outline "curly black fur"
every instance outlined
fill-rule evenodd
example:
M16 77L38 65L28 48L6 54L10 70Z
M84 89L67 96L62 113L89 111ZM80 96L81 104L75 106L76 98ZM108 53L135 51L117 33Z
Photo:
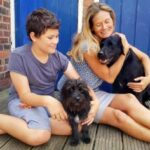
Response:
M71 139L70 144L75 146L76 145L79 143L80 135L78 128L79 121L86 119L88 115L88 113L91 107L90 104L90 100L91 102L92 98L89 94L89 90L85 82L81 80L67 80L63 86L61 91L62 101L63 106L68 115L68 119L72 129ZM88 127L87 125L83 125L82 127L81 134L81 138L83 142L87 144L88 143L90 142Z

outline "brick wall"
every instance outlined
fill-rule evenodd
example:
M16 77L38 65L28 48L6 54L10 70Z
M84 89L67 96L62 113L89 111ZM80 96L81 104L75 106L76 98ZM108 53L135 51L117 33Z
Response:
M84 0L84 4L83 2L84 7L83 12L83 17L84 15L86 10L91 3L95 1L93 0Z
M8 59L10 52L11 41L10 38L10 0L0 0L0 91L4 89L9 87L10 84L9 73L7 69L8 63Z

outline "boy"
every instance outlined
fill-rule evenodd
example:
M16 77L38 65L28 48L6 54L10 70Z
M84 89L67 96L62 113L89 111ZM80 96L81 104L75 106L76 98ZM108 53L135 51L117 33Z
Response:
M12 85L10 89L10 93L8 107L9 111L12 116L0 114L0 134L8 133L9 134L25 143L30 145L35 146L42 144L46 142L51 138L51 134L68 135L71 133L71 129L67 121L67 115L62 106L61 102L52 96L54 89L58 72L63 71L65 75L69 78L78 79L79 76L72 66L68 60L66 56L56 50L56 47L59 40L59 28L60 24L54 14L44 9L39 9L32 12L29 16L27 20L26 27L27 33L32 43L15 49L10 56L9 65L10 76L12 81ZM89 123L93 121L93 117L89 116L85 122L85 123ZM96 108L92 107L93 111ZM93 99L95 99L94 96L93 94Z

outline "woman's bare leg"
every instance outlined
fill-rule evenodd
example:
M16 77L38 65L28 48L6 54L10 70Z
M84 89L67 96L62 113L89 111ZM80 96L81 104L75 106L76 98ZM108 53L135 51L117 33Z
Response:
M114 127L118 128L129 135L138 139L141 140L148 142L150 142L150 129L143 126L139 124L135 121L129 116L123 112L110 107L107 107L100 122L100 123L110 125Z
M111 104L110 103L110 107L117 109L118 109L124 112L134 120L140 124L141 124L149 128L150 128L150 110L145 107L138 101L134 95L130 94L119 94L115 96Z

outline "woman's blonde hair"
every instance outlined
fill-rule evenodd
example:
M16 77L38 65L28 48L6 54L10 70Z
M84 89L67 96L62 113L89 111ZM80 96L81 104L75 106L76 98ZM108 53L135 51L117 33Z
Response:
M101 11L104 11L109 12L115 26L115 14L112 8L108 6L109 5L102 3L96 2L94 3L93 3L88 7L84 18L83 25L81 33L77 34L74 39L73 47L72 47L71 51L68 52L68 55L72 57L76 61L83 61L83 54L85 49L90 54L97 53L99 50L99 42L96 37L92 32L93 24L93 19L95 15Z

